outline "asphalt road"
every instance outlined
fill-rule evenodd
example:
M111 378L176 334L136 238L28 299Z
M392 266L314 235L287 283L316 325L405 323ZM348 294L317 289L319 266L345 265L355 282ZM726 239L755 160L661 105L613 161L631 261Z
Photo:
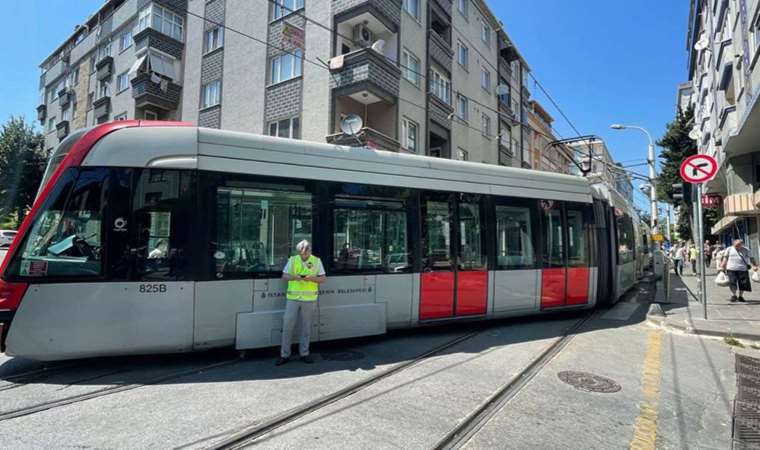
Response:
M452 326L371 338L319 344L313 349L317 364L307 365L295 361L275 368L273 351L255 352L243 361L230 353L106 359L68 362L19 380L12 375L41 369L42 364L0 356L0 448L208 448L244 430L388 370L472 330L470 326ZM627 448L637 439L657 444L649 448L731 448L731 405L735 392L733 349L722 342L691 336L671 335L645 324L647 292L642 291L640 297L596 313L560 352L538 368L535 376L474 430L463 446L470 448L539 448L594 449ZM554 318L496 321L477 329L473 336L392 375L260 435L253 445L265 448L432 448L503 385L515 379L581 318L578 314ZM563 382L557 374L566 371L581 371L609 378L621 388L613 393L585 392ZM25 408L49 405L38 411ZM16 410L25 414L10 419Z

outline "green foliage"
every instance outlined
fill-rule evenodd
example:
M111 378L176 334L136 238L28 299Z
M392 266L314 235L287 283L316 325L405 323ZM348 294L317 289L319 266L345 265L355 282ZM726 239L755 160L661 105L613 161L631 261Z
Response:
M27 123L23 117L12 117L0 127L0 222L5 227L15 228L20 220L31 206L42 178L47 157L44 147L44 135L34 130L33 125Z

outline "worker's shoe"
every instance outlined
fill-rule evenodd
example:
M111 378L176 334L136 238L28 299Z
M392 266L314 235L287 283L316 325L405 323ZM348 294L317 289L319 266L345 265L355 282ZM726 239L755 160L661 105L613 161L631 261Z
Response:
M738 298L734 295L732 295L730 299L731 304L732 303L736 303L738 300Z
M314 362L313 358L309 355L305 355L307 356L301 356L301 361L304 363L309 364L313 364Z
M745 303L746 303L746 300L741 296L738 297L738 302Z
M279 357L274 365L279 366L286 364L288 361L289 363L289 358L287 358Z

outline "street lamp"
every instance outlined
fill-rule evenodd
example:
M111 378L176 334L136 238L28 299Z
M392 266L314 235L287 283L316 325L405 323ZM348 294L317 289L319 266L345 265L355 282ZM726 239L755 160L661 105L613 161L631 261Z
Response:
M657 210L656 201L655 178L655 145L651 135L645 128L639 126L629 125L613 124L610 128L614 130L620 130L633 129L641 131L647 135L649 142L648 156L649 174L649 182L651 186L649 194L650 198L650 225L653 232L655 232L656 226Z

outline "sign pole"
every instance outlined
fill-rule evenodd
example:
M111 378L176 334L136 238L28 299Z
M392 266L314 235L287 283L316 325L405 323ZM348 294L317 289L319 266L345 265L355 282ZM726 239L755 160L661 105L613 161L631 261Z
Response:
M703 186L701 183L697 185L697 194L698 198L697 203L697 213L698 235L699 243L698 247L699 251L699 260L700 298L703 305L703 315L705 320L708 320L707 301L706 272L704 253L704 231L703 208L702 202Z

